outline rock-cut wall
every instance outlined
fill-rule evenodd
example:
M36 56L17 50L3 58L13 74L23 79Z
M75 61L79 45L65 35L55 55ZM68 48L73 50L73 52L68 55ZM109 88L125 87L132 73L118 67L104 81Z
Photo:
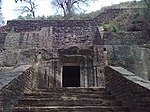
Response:
M127 107L129 108L131 112L149 112L150 110L150 105L149 101L150 97L150 89L149 84L150 86L150 81L145 80L126 70L121 67L119 67L107 66L105 70L106 86L107 89L111 91L113 95L115 95L117 100L122 102L123 106Z
M107 60L109 65L115 66L119 66L123 67L141 77L147 80L149 80L150 78L150 59L149 61L150 54L149 41L149 35L145 32L140 31L136 32L121 32L113 33L115 32L107 33L109 32L104 32L104 45L107 51Z
M19 32L24 31L22 32L29 31L33 31L33 30L37 31L41 30L42 27L52 27L50 26L55 27L75 27L75 26L79 27L83 27L94 26L94 24L92 20L11 20L13 21L9 21L7 22L7 26L6 30L9 31Z
M32 90L32 86L33 76L34 71L31 65L21 65L23 66L19 66L15 68L8 72L7 70L7 72L0 75L0 111L3 112L10 112L10 111L17 102L20 99L24 96L24 92L28 92Z
M5 67L14 66L20 64L30 64L34 63L39 52L43 52L42 55L43 58L48 58L49 54L48 51L43 50L46 49L52 49L53 47L52 31L51 27L47 28L42 28L41 31L37 31L27 32L18 33L10 32L2 37L0 38L4 38L1 41L1 45L0 49L2 49L0 53L0 65Z

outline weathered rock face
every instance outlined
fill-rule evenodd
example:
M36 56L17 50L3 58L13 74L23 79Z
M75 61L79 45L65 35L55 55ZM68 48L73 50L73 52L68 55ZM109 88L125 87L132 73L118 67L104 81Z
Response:
M104 85L104 61L105 63L103 52L105 46L107 53L107 58L108 64L116 66L120 66L124 67L142 77L149 80L149 63L148 59L149 55L149 50L143 50L139 45L147 44L148 40L147 36L145 32L134 32L122 33L124 32L116 33L104 33L102 37L97 27L95 26L82 27L78 26L68 27L70 26L64 27L50 27L44 27L39 31L21 32L15 33L11 32L6 35L8 36L3 37L5 41L2 44L4 45L3 49L1 53L0 61L0 65L8 67L25 64L30 64L34 65L37 61L38 54L41 54L41 60L42 60L38 66L36 81L35 81L37 85L35 87L39 88L48 87L58 87L62 86L62 79L63 67L67 63L75 64L80 66L80 83L82 87L95 86L100 86ZM141 59L142 52L144 52L144 57Z
M7 33L0 33L0 50L1 52L4 48L4 45Z
M52 40L53 42L52 37L52 27L46 27L44 28L43 28L39 31L27 32L21 33L21 35L19 41L19 45L21 46L18 46L22 49L37 48L52 48Z
M115 32L117 33L113 32L104 32L104 45L131 45L129 46L136 45L142 45L147 43L148 41L149 43L149 34L148 36L146 32L138 31L136 32Z
M105 33L104 36L104 44L107 50L108 57L107 55L107 57L109 65L115 66L119 66L123 67L141 77L147 80L149 80L150 76L150 65L149 67L150 61L149 62L150 53L150 49L147 47L146 46L149 41L149 36L145 34L147 33L141 32L123 32L119 33Z
M108 10L103 13L92 20L69 20L57 21L55 20L51 21L43 20L45 21L38 20L40 21L9 21L6 29L9 31L7 34L1 34L2 40L0 44L1 48L0 62L0 66L10 67L25 64L30 64L34 65L36 69L35 73L37 74L35 78L35 88L56 87L62 87L62 82L63 66L80 66L80 87L103 86L104 84L104 62L112 65L125 67L129 70L133 72L144 73L149 73L149 66L146 65L150 63L148 61L149 51L143 51L139 45L145 44L149 41L148 37L145 32L130 32L126 33L122 32L116 33L101 33L97 25L101 24L103 22L110 21L122 11L117 9L118 10ZM142 61L141 60L142 64L138 61L140 57L134 58L136 53L138 56L138 52L144 52L144 57ZM144 67L147 66L146 70L140 72L138 71L140 67Z
M68 62L72 66L76 65L80 66L80 87L103 86L104 84L104 80L103 73L104 75L103 50L103 45L100 44L96 45L93 43L97 31L97 27L91 25L86 20L81 24L77 21L74 26L71 20L72 25L64 26L58 25L59 21L57 21L58 26L52 27L54 26L39 28L42 30L37 31L37 30L25 32L16 32L12 31L7 34L4 44L4 49L1 53L1 60L0 62L1 66L9 66L7 67L25 64L30 64L34 65L36 69L35 72L36 76L34 77L35 81L34 88L57 87L62 87L62 79L63 67L67 65L68 67ZM41 59L38 64L38 58L39 54ZM83 27L84 22L87 24ZM97 35L98 39L100 35Z
M97 16L93 18L94 23L100 25L103 23L108 23L114 19L121 13L122 13L127 10L131 10L128 8L129 9L122 8L124 9L117 8L115 9L109 9L105 10L100 14Z
M4 39L3 43L2 41L3 47L1 48L2 50L0 60L0 65L3 66L14 66L18 64L29 64L34 63L39 52L43 52L42 54L42 58L47 59L45 58L49 58L49 52L43 49L52 49L52 35L51 28L42 28L42 30L38 32L34 31L36 32L17 33L15 33L11 32L6 35L8 36L3 37Z
M56 26L53 30L53 36L55 39L55 48L58 49L64 49L75 46L80 48L82 49L86 49L91 46L93 45L93 40L96 29L96 27L95 27L89 26L91 27L57 27L56 29Z
M24 31L22 32L31 31L38 31L42 29L40 28L47 27L52 27L50 26L55 27L83 27L94 26L97 24L94 24L92 20L43 20L45 21L41 20L30 20L26 21L22 20L24 21L20 20L19 21L17 20L15 21L14 19L13 21L9 21L7 22L7 26L6 30L9 31L19 32Z
M5 111L9 111L16 101L22 97L24 92L32 90L45 90L42 88L47 88L64 87L63 82L65 68L70 67L74 67L78 68L79 77L78 80L80 87L96 87L105 86L104 73L105 64L108 64L116 66L122 66L144 78L145 79L149 79L150 69L150 49L145 45L149 45L149 36L144 32L128 32L108 33L101 31L98 27L101 23L106 22L111 20L117 16L123 10L108 10L92 20L88 20L84 21L83 20L51 21L9 21L6 28L8 32L0 34L0 71L5 75L0 75L0 91L0 109ZM128 87L132 86L131 89L131 94L134 87L135 87L137 91L144 91L144 95L147 92L145 88L139 89L139 86L135 84L136 82L128 80L124 81L125 77L119 76L123 73L117 72L110 67L106 73L106 85L114 94L123 95L128 95ZM69 78L69 82L74 82L71 80L77 76ZM73 74L74 70L72 70L69 75ZM6 73L7 69L10 72ZM119 97L122 98L127 98L125 97Z

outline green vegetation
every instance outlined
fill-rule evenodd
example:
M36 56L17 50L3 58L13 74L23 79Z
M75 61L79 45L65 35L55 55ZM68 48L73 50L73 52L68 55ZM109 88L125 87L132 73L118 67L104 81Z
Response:
M142 8L146 7L143 1L137 1L139 2L135 1L131 1L133 2L125 2L118 4L107 7L104 7L100 9L102 10L98 10L94 12L92 12L87 14L83 13L73 15L70 19L80 19L85 20L90 19L96 16L101 13L105 10L109 8L141 8L142 11ZM54 18L54 20L65 19L62 15L53 15L51 16L46 16L48 17L42 16L43 17L39 16L34 18L35 19L53 20ZM30 16L29 14L26 16L20 16L17 18L22 20L30 19L34 19L28 16ZM140 11L143 13L145 12ZM125 14L124 16L126 16Z
M117 32L118 29L117 28L114 24L104 24L103 27L104 31L108 31Z
M114 32L119 31L139 31L144 30L144 24L146 23L145 20L145 6L143 2L144 1L138 1L140 2L135 1L131 2L127 2L121 3L117 5L113 5L108 8L135 8L135 10L133 10L123 11L125 12L121 14L112 21L111 22L106 24L104 22L103 26L105 30L106 31L110 31Z
M17 20L59 20L63 19L63 16L59 15L47 16L47 17L43 15L44 16L38 16L34 18L33 17L31 14L27 14L26 16L20 16L22 15L18 16Z
M109 8L145 8L145 5L143 1L131 1L127 2L123 2L119 4L114 4L116 5L109 6Z
M149 19L150 17L150 0L142 0L146 8L145 10L145 14Z
M108 24L106 25L108 26L112 26L109 28L108 29L110 32L110 28L113 29L117 29L117 31L138 31L142 30L143 25L144 21L143 22L144 18L144 12L143 14L141 10L134 10L132 11L127 11L123 13L117 17L112 21ZM104 25L105 27L105 24Z

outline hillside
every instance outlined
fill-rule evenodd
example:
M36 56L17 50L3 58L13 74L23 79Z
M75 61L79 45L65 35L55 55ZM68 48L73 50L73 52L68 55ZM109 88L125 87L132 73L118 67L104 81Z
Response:
M80 19L84 20L91 19L94 17L95 17L101 13L105 10L107 9L120 8L143 8L144 6L143 2L139 1L131 1L129 2L123 2L119 4L115 4L111 6L101 8L100 10L95 11L88 13L82 13L74 15L71 19ZM39 16L34 19L41 20L58 20L63 19L63 16L59 15L57 15L47 16L47 17L43 15L44 16ZM32 16L33 15L27 14L27 16L20 16L19 15L18 20L28 20L33 19Z
M124 2L117 4L112 5L107 7L104 7L99 10L86 14L81 14L78 16L82 19L89 19L90 17L90 19L98 15L104 11L104 10L108 9L123 8L144 8L145 6L143 2L139 1L130 1L128 2Z
M112 21L111 22L107 24L103 24L105 30L109 30L110 32L110 30L117 31L139 31L143 30L141 31L145 30L144 26L146 22L146 20L145 20L143 11L139 9L140 10L125 11L125 12L121 14Z
M114 31L112 32L121 31L141 31L145 30L145 27L144 26L146 22L144 12L145 6L143 2L141 1L134 1L130 2L123 2L119 4L117 4L107 7L105 7L100 10L93 13L91 13L88 15L92 14L91 15L99 12L106 9L125 8L130 8L133 10L123 11L125 12L121 14L112 21L111 22L107 24L103 24L104 30L109 31ZM134 9L135 7L135 11Z
M144 28L144 24L147 22L144 19L144 8L145 6L143 2L141 1L131 1L129 2L123 2L119 4L115 4L111 6L101 8L101 9L94 12L89 13L87 14L83 13L74 15L71 19L72 20L88 20L93 18L105 11L107 9L116 9L121 8L119 9L126 8L130 8L133 10L126 11L114 19L116 20L114 20L108 24L103 24L104 29L107 31L114 31L112 32L121 31L138 31L145 30ZM41 18L39 15L36 19L37 20L60 20L64 19L61 15L57 15L49 16L45 17L44 14ZM32 16L33 15L28 14L28 15L24 17L19 15L18 20L29 20L33 19ZM135 10L132 9L136 8L135 9Z

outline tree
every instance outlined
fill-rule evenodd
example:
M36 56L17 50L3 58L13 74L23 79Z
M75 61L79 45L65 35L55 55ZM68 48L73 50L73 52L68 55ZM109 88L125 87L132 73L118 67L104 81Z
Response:
M35 12L38 5L36 4L34 0L19 0L19 1L23 2L22 1L24 1L24 2L26 5L21 7L19 10L20 10L22 14L24 13L28 13L32 14L33 18L35 18ZM16 1L14 2L18 2L18 0L14 0Z
M15 2L22 1L20 2L25 1L27 0L25 0L15 0Z
M0 0L0 26L4 25L5 22L4 21L2 10L2 0Z
M146 6L146 10L145 13L149 18L150 16L150 0L143 0Z
M52 0L51 4L56 7L60 9L62 9L64 17L69 19L70 18L72 17L75 12L75 11L80 10L84 10L80 7L84 5L88 6L88 4L92 1L96 1L94 0Z

